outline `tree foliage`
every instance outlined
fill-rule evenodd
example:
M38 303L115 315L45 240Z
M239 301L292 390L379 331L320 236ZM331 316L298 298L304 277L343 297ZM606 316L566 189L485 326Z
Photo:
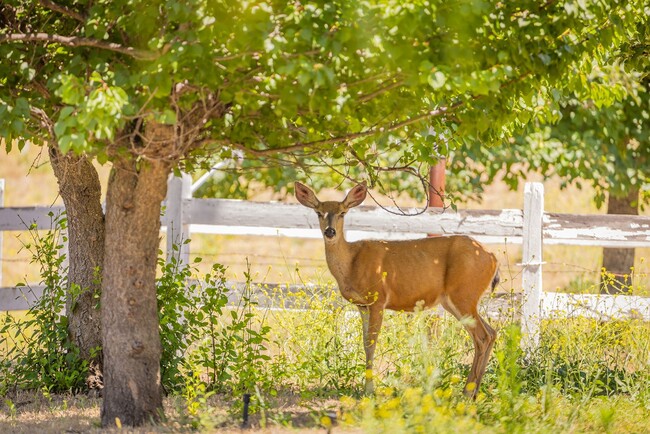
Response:
M641 192L641 204L650 198L649 146L650 128L650 65L648 54L650 39L649 9L637 10L635 30L622 40L612 40L609 33L598 34L601 45L592 56L585 56L570 66L563 88L552 92L558 110L550 119L536 118L510 140L508 146L489 149L481 145L456 150L451 170L477 182L471 186L470 194L480 194L483 185L488 184L505 172L504 179L513 188L531 172L540 172L546 177L557 175L562 181L562 187L573 184L579 187L586 183L594 187L596 204L600 207L609 195L623 199L633 191ZM451 178L462 189L462 181ZM612 23L619 24L619 19L613 19ZM632 205L637 206L635 198Z
M546 122L560 117L559 93L575 84L566 70L578 64L584 76L593 68L582 59L607 55L609 47L627 43L647 19L643 2L486 2L481 0L406 2L235 2L221 1L166 2L114 1L52 3L15 0L6 2L2 12L5 30L0 37L4 82L0 90L3 135L9 148L13 138L41 141L54 135L62 151L88 152L103 161L125 148L135 150L142 125L151 120L179 126L177 146L164 157L211 156L230 158L237 149L245 154L252 178L281 189L291 179L325 165L340 176L366 177L375 182L377 174L389 170L387 187L398 187L414 171L421 171L451 150L500 144L533 118ZM197 117L200 105L209 106Z

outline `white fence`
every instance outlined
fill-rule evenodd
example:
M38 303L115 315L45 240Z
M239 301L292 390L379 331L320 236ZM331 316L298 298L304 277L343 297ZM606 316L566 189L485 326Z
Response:
M346 219L347 237L352 240L367 237L399 239L424 237L428 233L470 235L485 243L523 243L523 303L521 313L522 325L530 343L537 341L539 319L550 317L556 312L571 316L582 315L604 319L634 317L650 320L650 298L622 295L580 295L543 292L543 244L556 244L611 247L650 247L650 216L584 215L545 213L543 184L529 183L525 185L524 210L510 209L491 211L465 210L454 212L431 209L420 215L408 217L398 217L376 207L362 206L350 213ZM171 249L172 244L190 237L190 233L216 233L274 235L300 237L321 237L314 212L298 204L266 203L217 199L195 199L191 197L191 177L170 178L165 217L161 220L167 231L167 255L178 254L181 260L189 262L190 244L184 244L179 253ZM39 229L48 229L50 224L49 212L60 213L62 208L0 208L0 231L25 231L25 224L35 223ZM37 287L27 298L16 288L0 288L0 311L25 309L39 295Z

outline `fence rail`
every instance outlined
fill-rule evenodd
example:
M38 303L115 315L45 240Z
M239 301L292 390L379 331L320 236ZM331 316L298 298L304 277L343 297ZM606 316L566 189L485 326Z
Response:
M543 292L543 244L554 244L611 247L650 247L650 216L592 215L544 213L544 191L541 183L527 183L524 194L524 209L484 210L461 210L457 212L433 208L414 216L398 217L377 207L360 206L346 217L347 237L351 239L374 237L397 239L410 239L424 236L428 233L469 235L487 243L517 243L523 245L522 273L523 299L521 309L521 321L528 338L528 345L537 342L539 320L561 312L568 315L598 315L602 319L633 316L650 320L650 298L621 295L569 295ZM190 238L191 232L210 232L217 228L219 233L242 234L267 234L303 237L320 237L316 216L311 210L296 204L270 203L217 199L192 199L191 179L187 174L180 178L170 178L165 215L161 219L167 233L167 255L178 255L181 260L189 262L191 243L183 244L179 253L170 247L175 243ZM35 224L38 229L49 229L51 224L50 212L57 214L65 210L61 207L0 208L0 232L26 230L26 225ZM31 296L23 297L16 288L0 288L0 311L25 309L38 295L39 287L34 287ZM404 210L414 215L416 210Z

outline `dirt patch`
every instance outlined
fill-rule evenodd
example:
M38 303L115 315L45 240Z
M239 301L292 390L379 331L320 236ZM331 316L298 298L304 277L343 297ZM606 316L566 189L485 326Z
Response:
M207 408L200 415L189 416L184 409L184 400L179 397L167 397L164 402L166 418L164 422L135 429L102 429L100 425L101 398L96 398L83 395L50 395L33 392L20 392L13 397L2 397L0 405L0 433L6 434L57 433L129 433L138 434L200 431L214 433L248 433L252 432L265 434L276 433L323 433L327 430L320 424L321 417L336 410L340 405L338 400L331 398L303 399L297 394L286 392L274 399L272 410L264 414L258 411L250 416L248 429L241 429L239 413L232 408L236 405L227 396L219 395L209 398ZM360 429L336 427L330 432L341 433L362 433Z
M66 433L91 432L99 428L100 399L79 395L46 395L28 392L20 392L13 397L3 397L0 407L0 432L7 433Z

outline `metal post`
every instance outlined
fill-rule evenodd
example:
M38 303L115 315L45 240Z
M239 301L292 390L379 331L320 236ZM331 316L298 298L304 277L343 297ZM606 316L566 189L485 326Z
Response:
M429 207L436 207L440 208L444 207L445 187L446 163L446 158L441 157L436 165L430 168L429 176L430 180L429 195Z
M444 208L445 181L446 173L446 157L440 157L437 164L431 167L429 171L429 207L440 208ZM438 237L440 234L429 233L427 237Z

